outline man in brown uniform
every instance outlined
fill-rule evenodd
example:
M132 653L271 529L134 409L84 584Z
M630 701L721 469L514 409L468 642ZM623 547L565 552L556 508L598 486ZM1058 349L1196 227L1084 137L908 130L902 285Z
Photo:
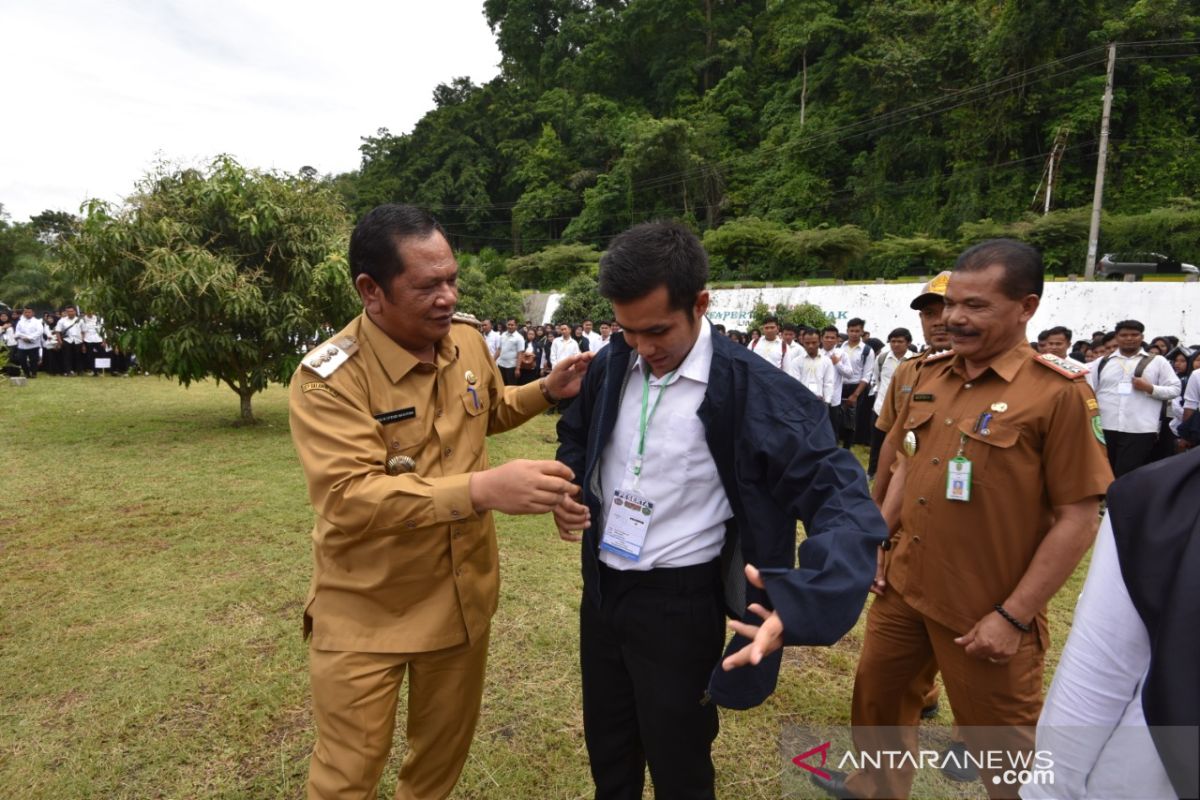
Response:
M356 227L350 243L350 269L365 312L303 359L290 385L290 425L317 518L313 533L314 574L305 609L305 633L311 634L310 669L318 737L310 766L308 793L311 798L373 798L390 750L400 684L409 672L407 752L399 777L396 798L441 798L450 794L465 761L480 707L490 622L498 600L498 557L492 509L511 514L549 511L571 487L571 470L553 461L514 461L489 470L484 437L515 427L577 390L589 356L563 359L549 375L524 387L506 387L477 329L454 322L458 267L443 231L429 214L409 206L391 205L375 208Z
M907 415L890 431L889 440L903 451L883 508L893 532L886 591L873 602L855 681L852 715L857 746L863 749L913 748L925 689L938 669L970 749L995 749L998 740L982 741L979 726L1009 726L1000 741L1010 751L1030 749L1041 705L1043 657L1048 642L1045 608L1091 544L1097 525L1099 500L1112 480L1101 439L1095 399L1080 369L1049 355L1038 356L1029 349L1024 328L1039 306L1042 289L1042 260L1035 249L1011 240L989 240L966 251L959 258L945 294L945 321L954 351L928 358L913 389ZM843 797L906 797L912 785L913 769L902 764L894 769L866 769L814 781L829 793ZM982 769L986 789L994 796L1015 796L1017 788L998 772ZM899 741L868 726L903 726Z

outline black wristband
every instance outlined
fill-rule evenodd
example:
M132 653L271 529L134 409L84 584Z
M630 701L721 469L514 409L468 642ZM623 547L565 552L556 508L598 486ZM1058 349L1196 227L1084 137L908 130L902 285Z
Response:
M1023 633L1030 633L1032 630L1032 626L1019 621L1008 612L1000 603L994 605L994 610L1002 616L1008 622Z

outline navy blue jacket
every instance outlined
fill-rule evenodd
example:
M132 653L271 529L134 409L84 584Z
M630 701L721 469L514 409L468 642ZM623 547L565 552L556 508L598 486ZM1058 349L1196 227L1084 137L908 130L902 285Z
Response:
M823 402L796 380L738 344L714 332L712 364L706 394L697 412L705 430L705 438L733 512L721 557L727 613L756 625L762 620L746 611L752 601L780 612L787 645L831 645L840 639L858 620L875 572L877 547L886 539L886 526L870 497L863 468L849 452L837 447ZM558 459L570 467L582 485L594 525L585 532L581 551L585 601L600 605L598 546L608 499L598 497L600 456L613 430L633 350L616 333L590 364L580 394L560 420ZM774 690L782 655L779 651L756 666L746 666L725 674L717 663L708 692L718 704L732 708L750 708L763 702ZM743 568L749 562L763 571L766 593L746 583ZM803 523L807 536L798 548L800 567L796 569L796 519ZM726 650L727 655L748 643L736 634Z

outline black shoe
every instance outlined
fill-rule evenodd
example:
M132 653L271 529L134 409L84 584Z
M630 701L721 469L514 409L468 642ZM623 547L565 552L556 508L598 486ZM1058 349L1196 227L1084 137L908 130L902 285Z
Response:
M920 718L926 720L937 718L939 711L939 704L936 700L934 703L921 709Z
M941 773L948 779L955 782L972 782L979 779L979 773L975 765L968 760L965 743L958 741L952 741L948 748L941 753Z
M845 784L848 773L833 770L824 770L831 776L827 779L814 772L810 774L810 780L813 785L830 796L842 800L853 800L856 796L849 792Z

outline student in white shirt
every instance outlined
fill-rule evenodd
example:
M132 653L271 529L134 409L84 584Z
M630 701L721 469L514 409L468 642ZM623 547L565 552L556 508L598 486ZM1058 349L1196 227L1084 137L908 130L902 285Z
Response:
M611 338L612 328L611 324L603 321L600 325L600 332L599 339L592 343L591 351L597 352L605 347L609 344Z
M762 336L757 340L751 343L750 349L769 363L778 368L783 369L784 361L787 350L787 344L779 337L780 328L777 318L769 315L762 324Z
M37 374L41 348L44 332L43 322L35 317L31 307L26 307L23 311L22 317L17 321L14 327L14 337L16 341L18 363L27 378L36 378Z
M583 336L588 339L589 344L588 351L596 351L601 341L601 335L593 330L594 326L593 321L589 319L582 320Z
M80 326L83 342L82 348L83 354L80 369L89 368L93 376L98 375L95 365L95 359L104 357L105 345L103 331L99 320L94 313L86 312L82 315Z
M821 344L823 353L834 367L833 401L830 407L830 422L836 439L840 439L843 425L844 411L842 404L844 382L849 374L849 366L843 357L840 348L840 337L837 327L831 324L825 327L821 333Z
M485 340L489 352L494 360L499 357L500 334L493 329L493 325L491 319L483 319L481 322L481 332Z
M77 311L72 305L63 309L63 314L55 324L54 331L61 342L61 355L63 374L67 376L74 376L77 370L82 368L80 364L80 350L83 342L82 329L82 319L77 315Z
M496 358L496 363L499 368L505 385L517 385L518 381L517 370L517 361L520 354L525 348L526 343L525 338L517 329L517 322L515 318L509 318L506 323L506 329L504 333L500 334Z
M1115 477L1119 477L1150 462L1157 439L1165 403L1180 395L1180 382L1169 362L1161 356L1147 354L1143 349L1144 325L1138 320L1125 320L1116 325L1117 351L1093 363L1088 379L1099 403L1100 418L1109 458Z
M834 402L835 367L820 350L820 332L806 328L800 335L800 347L789 350L785 362L784 371L800 382L811 392L822 399L827 407Z
M844 383L843 388L843 404L844 414L841 439L843 447L849 449L852 444L869 444L870 429L869 406L859 403L859 399L865 397L872 380L874 365L874 354L862 337L865 321L855 317L847 323L847 340L840 348L842 358Z
M911 332L907 328L899 327L888 334L888 347L884 349L876 360L876 385L875 400L872 408L871 447L868 465L868 476L875 476L881 449L887 433L875 427L874 422L880 415L893 376L898 366L912 355L909 349L912 342Z

